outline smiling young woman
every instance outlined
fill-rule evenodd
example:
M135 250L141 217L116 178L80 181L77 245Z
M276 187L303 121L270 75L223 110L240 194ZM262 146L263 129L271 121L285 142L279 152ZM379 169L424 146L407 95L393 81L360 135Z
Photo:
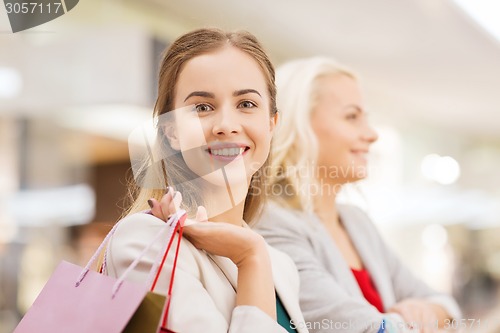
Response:
M168 322L170 330L183 333L196 332L308 332L305 328L292 329L290 322L301 323L303 319L298 303L298 276L291 259L266 245L262 237L246 226L260 211L265 198L253 191L266 183L265 174L257 172L268 164L271 141L277 119L275 100L274 68L254 36L246 32L227 33L216 29L200 29L181 36L166 51L160 69L158 97L154 115L159 119L154 152L166 158L157 160L143 170L150 186L141 188L125 218L121 220L108 246L106 254L107 274L119 277L133 259L155 237L169 215L181 208L188 210L190 218L187 222L181 242ZM150 266L162 245L158 244L140 263L137 270L128 276L131 280L143 283L147 280ZM155 291L166 295L174 257L169 255ZM151 212L145 212L146 202L150 202ZM168 194L164 189L169 186Z

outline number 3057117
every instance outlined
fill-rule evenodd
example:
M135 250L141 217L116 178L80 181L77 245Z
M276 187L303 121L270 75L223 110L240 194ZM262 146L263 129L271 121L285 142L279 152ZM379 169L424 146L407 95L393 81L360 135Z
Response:
M17 3L12 3L6 2L5 5L8 14L14 13L15 14L41 14L45 13L47 14L54 13L58 14L60 10L64 10L61 7L61 3L45 3L47 4L39 3L21 3L15 2Z
M487 321L485 321L481 322L481 319L467 319L463 318L458 320L454 319L450 320L451 319L446 319L444 323L444 327L442 327L446 330L450 329L452 330L463 329L480 328L482 324L483 326L487 325Z

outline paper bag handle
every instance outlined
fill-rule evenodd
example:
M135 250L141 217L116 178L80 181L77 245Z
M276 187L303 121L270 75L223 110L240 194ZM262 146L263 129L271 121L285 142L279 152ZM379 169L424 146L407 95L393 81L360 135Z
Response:
M179 210L171 216L162 228L162 229L157 235L152 242L149 243L122 274L117 280L113 287L112 293L112 297L114 297L123 283L126 277L138 264L144 255L149 251L153 244L154 244L161 239L165 230L170 230L168 237L169 241L165 251L161 251L157 257L150 270L147 285L151 285L151 281L149 281L156 270L156 276L155 280L156 282L161 271L158 268L158 262L161 257L162 252L164 258L162 262L162 266L168 253L171 244L174 238L174 233L178 226L181 218L184 217L182 221L185 221L186 211L182 210Z
M157 333L158 332L160 333L165 331L170 332L166 327L167 327L168 316L169 312L175 275L180 245L184 228L184 223L186 219L187 215L185 213L180 219L175 229L179 231L179 235L171 274L170 279L169 287L165 303L164 302L163 314L161 322L158 327ZM175 237L171 237L169 243L165 252L159 269L156 275L156 278L152 285L151 290L153 290L155 286L169 250L174 238Z
M173 233L180 218L187 213L183 210L180 210L173 214L158 233L152 242L149 243L147 247L143 249L139 255L129 266L118 280L113 289L113 296L114 296L128 273L136 267L139 262L151 247L154 244L160 239L164 232L166 230L170 229L169 238L173 238ZM74 286L78 287L82 282L93 264L94 264L102 250L116 230L119 224L117 222L106 236L80 274ZM150 285L151 279L154 275L155 270L157 269L159 260L163 252L162 250L150 269L150 275L148 279L148 285Z

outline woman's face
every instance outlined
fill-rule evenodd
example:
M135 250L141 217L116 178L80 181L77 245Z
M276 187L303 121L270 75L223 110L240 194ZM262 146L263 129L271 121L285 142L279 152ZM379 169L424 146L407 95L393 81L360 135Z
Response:
M319 142L318 173L319 177L335 184L343 184L364 178L367 174L367 156L371 144L377 140L377 134L368 122L364 110L362 97L357 81L345 75L331 75L317 79L316 102L311 117L312 126Z
M260 168L268 157L272 135L276 122L276 117L270 117L270 102L266 79L259 65L251 56L232 46L228 46L210 53L198 56L185 63L178 78L174 99L176 127L169 140L173 148L181 151L188 167L197 175L215 185L228 186L228 182L245 182L247 186L252 175Z

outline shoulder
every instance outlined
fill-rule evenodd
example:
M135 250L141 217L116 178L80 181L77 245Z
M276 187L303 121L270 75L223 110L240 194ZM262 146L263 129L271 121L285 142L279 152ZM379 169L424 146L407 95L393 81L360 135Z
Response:
M147 235L152 230L157 231L165 225L164 221L148 213L139 212L137 213L131 214L123 218L117 222L117 227L115 235L122 234L126 234L132 232L138 232L141 234Z
M268 203L264 208L261 216L258 222L254 226L256 230L271 230L269 229L277 230L275 229L284 230L297 231L301 230L305 228L305 223L304 223L307 218L304 213L298 210L291 208L283 207L275 203Z
M150 214L142 212L138 212L127 216L117 222L116 230L112 238L115 242L120 241L132 246L135 243L146 243L148 244L156 240L155 238L159 237L158 243L162 243L161 240L164 240L172 229L168 227L164 221ZM190 244L190 242L183 238L180 244ZM160 236L162 233L164 237Z
M165 222L147 213L136 213L127 216L117 222L116 229L108 244L108 252L111 250L117 250L124 251L130 248L132 248L136 250L144 248L155 239L158 234L163 231L167 232Z
M343 223L349 235L359 246L366 247L367 251L372 251L372 253L378 253L381 259L386 256L386 244L374 222L363 209L353 205L338 205L337 207Z
M116 230L111 239L115 246L140 248L141 249L146 248L150 243L164 244L164 241L168 236L171 230L164 221L149 214L140 212L129 215L117 222ZM183 238L181 241L181 247L194 247L189 241ZM177 238L177 234L173 236Z
M353 205L345 204L337 204L337 208L340 216L343 222L347 228L354 228L359 231L372 232L377 230L372 220L366 212L362 209L357 206Z
M342 217L346 217L351 219L355 219L365 221L370 221L370 219L368 215L364 210L357 206L349 204L336 204L337 208Z
M117 222L116 230L108 242L106 253L108 263L117 275L129 266L141 253L145 249L150 246L149 250L145 252L144 256L140 263L147 264L146 267L139 265L138 270L149 270L149 266L155 261L159 252L164 249L165 241L169 234L169 230L164 221L146 213L136 213L127 216ZM198 275L198 263L206 255L197 249L186 239L182 238L180 243L179 258L180 268L189 271L194 275ZM169 260L174 250L178 234L176 234L169 255Z

